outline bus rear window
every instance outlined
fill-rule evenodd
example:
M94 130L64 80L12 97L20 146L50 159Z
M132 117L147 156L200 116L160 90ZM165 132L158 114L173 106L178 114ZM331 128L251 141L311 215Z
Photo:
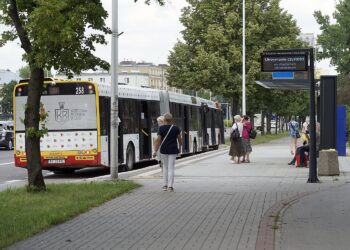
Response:
M84 82L59 82L61 83L53 84L44 84L42 94L43 96L50 95L86 95L95 94L95 87L92 83ZM16 93L15 91L16 96L27 96L28 94L28 85L21 85L16 88Z

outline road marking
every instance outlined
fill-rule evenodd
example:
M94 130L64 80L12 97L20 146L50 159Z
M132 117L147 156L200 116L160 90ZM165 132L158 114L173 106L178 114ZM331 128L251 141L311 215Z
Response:
M23 180L10 180L5 182L6 183L10 183L19 182Z
M1 163L0 166L5 165L10 165L15 163L13 162L9 162L7 163Z

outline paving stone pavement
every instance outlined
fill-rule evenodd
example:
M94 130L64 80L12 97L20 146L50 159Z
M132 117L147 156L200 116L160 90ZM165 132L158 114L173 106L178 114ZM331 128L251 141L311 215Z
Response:
M321 184L314 184L306 183L308 176L308 169L291 167L286 164L291 159L287 137L270 143L253 147L252 162L248 164L234 164L230 163L227 149L211 152L205 156L190 158L177 163L175 175L175 193L161 191L162 182L159 169L155 169L135 175L125 175L143 185L143 187L108 202L65 223L55 226L48 230L12 246L8 249L258 249L257 242L259 231L259 226L267 211L277 203L296 196L327 189L344 184L348 179L347 170L342 172L342 177L321 177Z

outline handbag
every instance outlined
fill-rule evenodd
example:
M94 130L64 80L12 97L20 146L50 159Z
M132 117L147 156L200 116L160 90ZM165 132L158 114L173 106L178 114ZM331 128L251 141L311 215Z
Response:
M249 133L249 138L254 139L255 139L257 134L256 130L252 129L251 129Z
M240 138L240 134L238 129L238 125L235 123L236 124L236 128L234 129L230 135L230 139L233 141L235 141L239 139Z

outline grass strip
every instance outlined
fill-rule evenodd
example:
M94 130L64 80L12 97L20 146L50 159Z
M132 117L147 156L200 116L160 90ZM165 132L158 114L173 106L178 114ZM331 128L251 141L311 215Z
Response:
M113 198L140 186L132 181L117 180L119 181L109 181L82 183L77 183L51 184L47 185L47 191L43 192L27 192L25 187L14 189L8 189L0 193L0 249L3 249L19 241L27 238L52 226L67 220L94 207L96 207Z
M255 139L251 139L251 144L254 145L266 143L276 139L279 139L288 136L288 132L284 131L286 132L282 132L275 134L276 133L271 134L267 134L263 135L258 134L256 138ZM231 143L229 138L225 139L225 145L230 145L230 143Z

